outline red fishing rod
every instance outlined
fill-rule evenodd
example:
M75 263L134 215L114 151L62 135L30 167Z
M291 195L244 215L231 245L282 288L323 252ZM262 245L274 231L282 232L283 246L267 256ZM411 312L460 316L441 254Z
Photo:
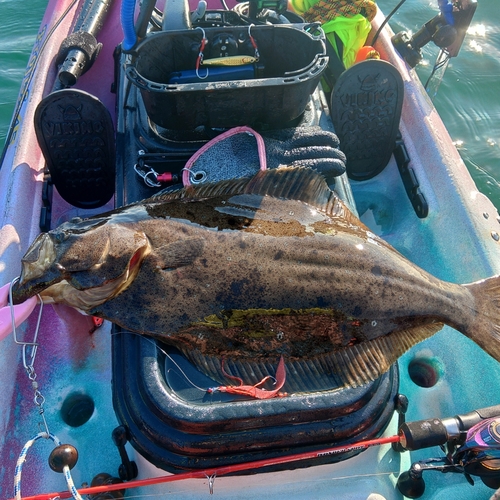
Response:
M334 455L357 450L361 451L373 446L400 442L400 435L394 435L389 437L385 437L362 441L356 443L340 446L327 448L320 450L289 455L281 457L265 459L220 467L206 469L201 471L192 471L146 479L130 481L126 483L89 487L78 489L79 495L93 495L101 493L155 485L189 479L204 479L218 477L234 473L256 469L303 460L314 459L330 455ZM22 500L51 500L54 498L64 499L73 497L69 491L61 491L63 492L44 493L26 497L22 497Z
M448 447L447 456L440 460L432 459L416 462L409 471L402 473L398 479L397 487L404 494L416 499L423 494L425 487L422 477L422 470L432 470L477 475L490 487L500 488L500 405L490 407L474 410L468 413L442 419L434 418L419 421L405 422L399 425L398 435L373 439L350 444L278 457L207 469L199 471L191 471L123 483L88 487L77 490L80 495L93 495L190 479L208 479L210 489L215 477L288 463L314 459L354 451L361 451L373 446L398 442L401 451L410 451L437 446ZM68 490L61 492L40 494L22 498L22 500L50 500L54 498L64 499L73 496Z

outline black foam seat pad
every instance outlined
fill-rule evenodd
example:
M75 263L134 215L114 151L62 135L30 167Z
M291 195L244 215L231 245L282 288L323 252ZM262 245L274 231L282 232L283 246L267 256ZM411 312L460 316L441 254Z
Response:
M114 193L115 185L115 152L114 129L110 113L100 100L87 92L75 89L63 89L50 94L39 103L35 112L35 129L39 145L45 158L52 182L63 199L74 206L87 209L100 207L110 200Z
M340 147L347 157L346 167L349 178L356 180L366 180L380 173L388 163L394 149L401 116L404 93L403 81L400 73L393 65L385 61L373 59L357 63L341 74L335 85L331 100L331 110L334 127L340 141Z

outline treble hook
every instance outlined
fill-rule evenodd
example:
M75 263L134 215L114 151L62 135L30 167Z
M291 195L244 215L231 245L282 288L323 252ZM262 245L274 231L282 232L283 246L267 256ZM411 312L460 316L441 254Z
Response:
M216 477L216 473L215 473L210 476L207 475L209 491L210 495L213 495L214 489L213 491L214 484Z

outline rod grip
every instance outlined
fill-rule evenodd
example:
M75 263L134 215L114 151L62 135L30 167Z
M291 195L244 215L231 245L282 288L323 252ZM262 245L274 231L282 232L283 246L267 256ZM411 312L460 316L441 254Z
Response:
M411 451L441 445L453 441L457 443L464 443L467 431L472 427L485 419L500 416L500 405L495 405L490 407L474 410L465 414L443 419L436 418L404 423L400 426L398 433L400 437L400 443L403 448Z
M444 444L448 441L448 433L446 427L440 419L429 419L403 423L400 428L398 433L400 437L400 443L403 448L411 451Z

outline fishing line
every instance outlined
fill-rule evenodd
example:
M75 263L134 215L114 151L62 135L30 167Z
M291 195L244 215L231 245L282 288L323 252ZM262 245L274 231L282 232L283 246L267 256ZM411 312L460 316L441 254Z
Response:
M319 483L326 483L326 481L332 482L339 481L343 481L355 479L360 479L385 476L393 476L397 477L400 473L400 471L384 471L386 472L371 473L342 476L313 479L308 479L304 477L294 480L293 484L297 483L311 485L311 487ZM128 500L135 499L158 498L175 497L187 491L192 495L193 493L191 489L181 490L177 489L172 491L167 491L159 493L135 494L127 493L126 498ZM287 485L292 482L288 479L287 479ZM284 472L292 472L290 469ZM234 475L232 479L235 479ZM29 499L21 499L25 500Z
M397 434L392 436L362 441L356 443L333 447L309 452L305 452L278 457L247 462L202 470L190 471L144 479L134 480L124 483L82 488L77 491L81 495L104 493L126 489L149 486L179 481L187 479L209 479L213 477L218 477L239 472L247 471L307 460L321 458L327 456L333 456L350 451L361 451L373 446L400 442L400 438ZM64 498L68 498L72 495L66 491L56 493L40 494L30 497L24 497L24 500L49 500L55 497ZM385 474L394 474L392 471Z
M227 373L224 368L224 359L222 359L221 366L222 373L226 378L237 381L240 385L221 385L202 388L193 382L176 361L164 350L159 347L156 342L138 333L126 330L128 331L114 332L111 334L130 333L137 335L142 338L145 338L157 348L171 361L188 383L198 390L206 394L212 395L218 392L242 396L248 396L258 399L268 399L277 396L285 396L288 394L278 392L285 383L286 373L283 365L279 379L271 375L266 375L259 383L252 385L246 385L240 377L234 376ZM271 391L260 387L268 380L272 380L272 384L279 387ZM280 366L284 363L283 358L281 358L277 373L280 372ZM168 374L170 369L165 372ZM179 374L172 372L176 375Z
M159 346L157 342L151 339L144 335L140 334L136 332L125 330L119 332L113 331L110 335L120 335L121 333L135 335L149 342L154 345L157 349L171 361L184 377L188 383L192 385L196 389L204 393L207 393L207 388L202 388L196 385L187 375L178 363L163 349Z
M483 167L474 161L470 155L466 152L467 148L457 148L459 151L462 158L469 163L476 170L482 175L484 175L487 179L487 183L488 183L497 188L500 188L500 182L496 179Z
M443 67L450 61L451 57L446 49L441 49L437 58L434 66L423 88L427 91L430 83L437 71Z
M407 0L401 0L391 12L387 15L375 34L371 42L372 45L374 45L378 38L382 30L391 18L399 9L405 2Z

